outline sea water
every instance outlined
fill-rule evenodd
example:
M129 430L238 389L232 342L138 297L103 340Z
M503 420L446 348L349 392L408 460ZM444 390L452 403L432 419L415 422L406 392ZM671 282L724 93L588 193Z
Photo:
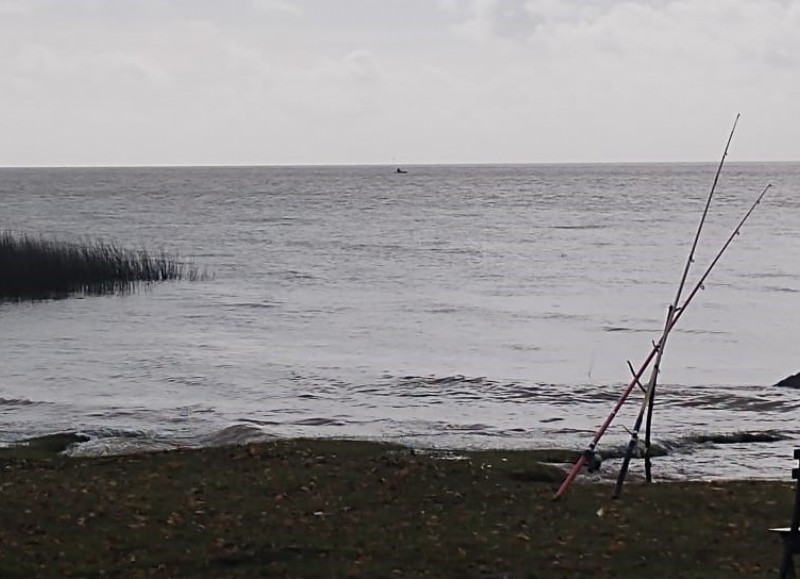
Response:
M7 442L58 431L80 431L92 437L82 452L93 453L241 441L269 436L352 437L386 440L428 448L584 448L631 380L627 361L638 368L660 335L716 171L716 164L413 166L403 175L388 167L95 168L0 169L0 230L77 242L100 240L126 247L173 253L209 272L207 280L159 283L125 295L0 304L0 439ZM656 476L666 478L786 478L798 433L800 392L772 385L800 368L800 164L729 164L723 170L684 292L686 296L766 183L774 185L689 305L666 346L654 413L653 438L671 453L655 461ZM625 444L643 396L636 388L598 447L601 453ZM725 445L693 442L697 434L769 432L786 438L775 442Z

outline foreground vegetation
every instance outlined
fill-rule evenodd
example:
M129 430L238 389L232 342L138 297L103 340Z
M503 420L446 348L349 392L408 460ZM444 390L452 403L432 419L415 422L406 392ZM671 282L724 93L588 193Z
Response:
M129 291L138 284L187 278L195 279L200 276L197 269L179 262L176 257L163 253L154 256L145 251L133 251L98 241L92 241L80 244L13 234L6 232L0 235L0 300L48 299L73 295L96 295Z
M777 573L781 542L765 529L789 523L794 490L790 482L760 482L629 484L622 499L610 501L611 488L597 483L574 486L565 501L551 502L555 482L535 482L553 478L551 467L540 467L531 453L516 451L473 452L461 461L417 454L399 447L366 442L323 440L283 440L263 444L90 459L51 457L58 444L25 452L5 451L0 486L0 577L398 577L531 578L568 577L768 577Z

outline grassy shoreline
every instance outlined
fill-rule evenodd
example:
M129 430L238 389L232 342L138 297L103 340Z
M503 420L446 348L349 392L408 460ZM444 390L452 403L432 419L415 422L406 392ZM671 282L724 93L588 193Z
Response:
M0 527L0 577L463 577L467 578L630 577L767 577L777 574L781 542L766 529L789 524L794 486L789 482L758 482L628 484L623 499L612 501L608 484L578 484L560 503L551 501L556 482L536 482L549 476L529 451L482 451L461 453L463 460L445 460L388 444L360 441L285 439L256 444L94 458L69 458L52 454L57 448L1 451L0 501L4 518Z

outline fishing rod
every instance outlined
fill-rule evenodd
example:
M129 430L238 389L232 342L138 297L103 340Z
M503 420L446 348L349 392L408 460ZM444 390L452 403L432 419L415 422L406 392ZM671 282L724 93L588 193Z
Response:
M554 500L560 499L567 491L583 466L590 460L596 465L596 459L594 451L600 439L609 427L625 400L636 386L640 384L640 379L657 354L661 341L654 343L653 347L643 363L635 373L628 386L618 400L612 411L598 430L591 442L572 467L554 496ZM681 306L674 311L667 331L671 331L680 319L696 295L703 287L704 283L735 237L739 234L742 227L771 187L769 183L754 202L697 282Z
M643 415L647 411L645 447L646 480L650 481L650 458L649 453L652 416L656 387L662 359L672 323L672 319L679 305L689 272L692 265L698 244L719 179L723 167L726 160L731 142L741 115L737 114L734 121L710 189L678 286L674 300L668 309L665 323L657 354L656 354L647 388L634 428L631 432L631 438L625 454L615 488L614 497L618 497L621 492L622 485L626 476L632 455L637 446Z
M650 449L651 443L651 429L655 391L655 384L654 384L647 410L644 459L646 482L652 482ZM731 132L718 168L712 186L712 191L715 190L721 171L722 167L728 151L736 126L741 115L737 113ZM688 270L688 264L681 282L681 286L684 284ZM702 220L698 230L698 234L695 239L695 246L699 238L699 229L702 228ZM704 213L706 212L710 203L710 198L706 206ZM677 308L677 298L674 303ZM694 246L692 252L692 257L694 252Z
M703 286L707 278L734 239L740 232L741 228L760 203L772 184L768 184L754 202L714 258L695 285L685 300L682 306L674 309L668 326L665 326L665 331L658 343L654 343L650 352L640 367L634 374L628 386L620 397L609 415L599 429L585 451L580 456L562 483L554 497L554 501L561 498L566 492L583 466L591 460L590 466L598 464L594 451L600 439L607 430L624 402L637 385L641 386L640 380L649 365L657 355L664 340L664 335L669 333L681 318L688 306Z
M645 407L647 405L647 430L645 444L645 465L647 482L651 482L649 463L650 429L650 421L652 417L652 405L657 375L659 371L660 357L663 352L663 344L653 366L653 375L635 423L631 437L615 487L613 498L618 498L621 493L623 484L627 473L632 454L638 442L637 439ZM688 301L701 289L704 281L721 256L733 240L739 234L742 227L771 187L768 183L764 189L739 223L720 251L687 300L680 312L688 305ZM671 316L675 316L675 308L671 306L668 312L668 322ZM667 331L664 335L664 342L666 340Z
M656 368L660 361L663 344L658 345L654 344L650 354L637 372L633 369L632 365L628 362L633 377L630 383L620 396L611 412L596 434L592 441L573 467L555 497L560 498L566 491L586 461L590 460L592 465L589 470L596 470L599 466L599 462L594 453L597 444L636 385L647 393L645 400L649 400L654 394L656 373L651 376L652 387L646 388L641 384L640 380L652 360L656 357ZM699 239L722 168L740 116L738 113L735 119L714 178L710 192L707 198L700 222L696 232L690 252L686 262L673 305L668 314L662 334L662 341L666 341L665 337L668 332L683 290ZM653 408L651 403L648 408Z

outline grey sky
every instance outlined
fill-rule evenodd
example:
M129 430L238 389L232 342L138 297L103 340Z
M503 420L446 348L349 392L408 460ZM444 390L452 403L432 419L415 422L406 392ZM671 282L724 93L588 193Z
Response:
M736 112L744 114L731 153L731 160L800 160L800 0L0 0L0 166L31 165L265 164L556 162L717 160Z

